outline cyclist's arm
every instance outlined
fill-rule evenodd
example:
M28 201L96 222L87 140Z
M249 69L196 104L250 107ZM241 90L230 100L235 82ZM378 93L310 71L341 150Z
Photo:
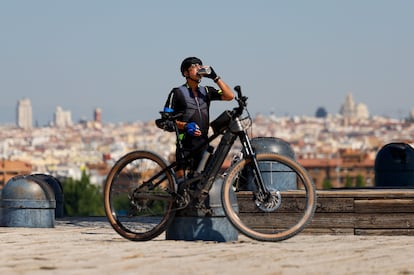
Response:
M184 130L185 128L185 126L186 122L176 120L176 124L179 130Z
M220 78L216 81L216 83L219 87L222 93L221 95L221 99L224 100L229 101L234 99L234 94L229 86Z

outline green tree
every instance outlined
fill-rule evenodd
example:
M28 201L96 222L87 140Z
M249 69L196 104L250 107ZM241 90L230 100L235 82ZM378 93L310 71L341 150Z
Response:
M104 216L104 209L102 195L98 187L95 186L90 183L89 177L84 171L80 180L67 179L62 182L63 189L64 195L64 211L67 216Z
M352 188L353 186L353 180L351 176L347 175L345 181L345 187L348 188Z
M330 179L326 178L323 180L323 181L322 185L323 189L330 189L332 188L332 184Z
M365 185L365 181L362 175L358 174L360 175L357 175L356 180L356 187L365 187L366 183Z

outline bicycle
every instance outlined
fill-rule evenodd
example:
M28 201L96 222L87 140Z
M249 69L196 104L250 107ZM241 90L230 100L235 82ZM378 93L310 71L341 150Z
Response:
M292 158L274 153L265 153L255 154L247 130L253 122L247 108L247 97L243 96L240 86L235 86L237 106L223 113L210 123L214 133L208 138L207 144L221 136L218 146L211 154L203 170L199 173L194 173L178 185L174 170L181 161L189 161L192 156L169 163L154 152L140 150L131 152L123 156L114 164L107 177L104 189L104 202L106 215L113 229L124 238L134 241L145 241L153 239L163 233L174 218L176 212L190 205L202 210L206 215L211 215L211 210L206 205L205 201L212 186L219 174L222 165L238 137L242 147L242 156L226 171L221 193L222 202L225 215L240 232L253 239L263 241L281 241L294 236L303 230L311 221L315 211L317 198L314 183L305 169ZM172 128L178 136L178 130L175 123L177 117L168 113L160 112L162 117L158 122L165 128ZM287 178L293 182L293 187L279 191L278 182ZM234 207L235 199L237 207Z

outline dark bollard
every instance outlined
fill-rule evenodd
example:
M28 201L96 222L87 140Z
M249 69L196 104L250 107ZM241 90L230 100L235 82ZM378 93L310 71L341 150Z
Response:
M409 144L401 143L389 143L380 149L380 150L377 154L375 161L375 186L379 187L410 188L414 188L414 149Z
M207 217L205 213L190 206L185 209L178 211L171 225L167 228L166 235L166 240L174 240L197 241L197 240L223 242L236 241L238 238L238 232L226 217L223 208L221 198L221 189L223 182L223 178L219 177L214 183L212 188L209 193L206 204L212 209L212 215ZM234 198L234 207L237 208L237 203Z
M0 204L0 226L15 227L28 227L41 228L54 227L55 209L56 206L54 193L50 186L41 180L28 176L16 176L8 181L3 189Z
M275 153L286 156L290 158L295 159L295 154L289 143L283 140L283 139L272 137L256 137L251 140L252 146L256 154L261 153L265 153L270 152Z

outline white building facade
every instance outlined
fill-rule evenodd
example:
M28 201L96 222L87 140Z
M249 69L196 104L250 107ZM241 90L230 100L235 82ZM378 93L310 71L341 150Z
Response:
M32 119L32 107L30 99L26 98L19 100L17 106L17 126L20 128L27 129L31 129L33 120Z

